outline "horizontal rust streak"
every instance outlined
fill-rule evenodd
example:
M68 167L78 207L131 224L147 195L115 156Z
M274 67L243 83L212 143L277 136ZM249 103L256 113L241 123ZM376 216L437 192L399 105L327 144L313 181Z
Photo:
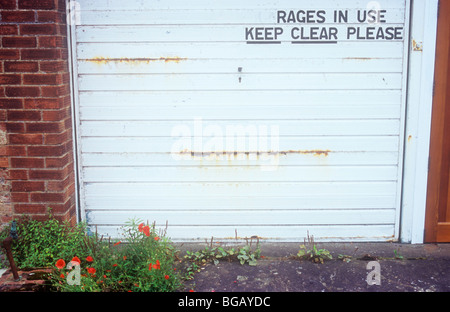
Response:
M329 150L313 150L309 151L299 151L299 153L304 154L313 154L315 156L323 156L327 157L331 151Z
M323 156L327 157L331 151L329 150L299 150L277 151L269 151L265 152L259 151L247 151L243 152L235 151L226 151L204 152L200 152L184 150L177 153L183 155L189 155L199 157L208 157L212 155L235 155L233 156L242 155L258 155L256 156L263 155L278 155L299 154L319 156Z
M372 58L358 57L347 57L343 59L345 60L349 60L364 61L368 61L373 59L377 59L376 58Z
M99 57L95 57L91 59L86 59L85 61L94 63L99 64L106 64L111 62L120 63L145 63L158 62L158 61L167 63L171 62L178 63L181 61L187 60L187 58L175 57L171 57L149 58L109 58Z

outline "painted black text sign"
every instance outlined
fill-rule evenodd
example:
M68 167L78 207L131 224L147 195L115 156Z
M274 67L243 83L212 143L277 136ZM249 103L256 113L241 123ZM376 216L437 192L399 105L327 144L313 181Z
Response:
M399 13L381 9L329 10L320 10L278 10L276 13L276 23L269 26L251 26L245 28L245 39L248 44L280 44L283 42L289 42L293 44L335 44L341 41L403 41L404 37L404 24L397 22ZM392 21L388 19L392 15Z

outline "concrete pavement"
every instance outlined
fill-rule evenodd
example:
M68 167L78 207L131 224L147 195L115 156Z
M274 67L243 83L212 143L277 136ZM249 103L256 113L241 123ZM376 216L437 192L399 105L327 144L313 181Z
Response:
M450 244L432 244L416 245L389 243L317 243L317 248L329 250L332 255L333 259L320 264L305 260L299 260L292 257L298 253L300 243L262 243L261 248L261 257L256 266L242 265L236 261L231 262L221 261L216 265L210 263L203 267L186 286L186 290L192 289L196 292L450 292ZM207 244L184 244L179 247L181 251L188 250L202 250Z

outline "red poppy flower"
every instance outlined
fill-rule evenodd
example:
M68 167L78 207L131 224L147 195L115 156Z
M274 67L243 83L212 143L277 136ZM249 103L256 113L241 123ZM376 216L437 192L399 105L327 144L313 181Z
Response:
M143 232L144 223L140 223L142 224L139 224L138 228L139 232Z
M165 275L166 276L164 277L167 281L170 277L167 275Z
M78 262L76 263L81 264L81 260L77 257L73 257L71 261L72 262Z
M150 271L152 268L155 269L160 269L160 264L159 260L156 260L156 264L154 264L150 263L149 268Z
M94 260L91 256L87 256L89 257L86 257L86 261L91 262L95 261Z
M127 256L123 256L123 260L126 260L127 258Z
M155 238L154 236L154 240L157 241L160 239L160 238L156 236Z
M61 274L60 276L61 278L65 278L64 274Z
M87 269L88 273L93 274L97 273L96 272L96 269L94 268L89 268Z
M117 264L113 264L113 267L117 267L119 265Z
M156 264L154 264L150 263L149 265L149 269L151 272L152 268L155 269L160 269L160 263L158 259L156 262Z
M150 227L148 226L144 226L143 230L144 234L148 237L150 236Z
M59 269L63 269L64 268L66 264L64 260L63 259L59 259L56 263L56 267Z

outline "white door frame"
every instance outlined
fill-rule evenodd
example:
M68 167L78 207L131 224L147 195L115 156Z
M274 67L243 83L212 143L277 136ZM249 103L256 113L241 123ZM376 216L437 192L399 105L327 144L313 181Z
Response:
M400 239L402 243L422 244L424 240L425 217L430 138L431 128L431 117L433 97L434 74L436 45L438 0L412 0L409 59L408 87L406 113L406 124L404 154L404 164L400 230Z

